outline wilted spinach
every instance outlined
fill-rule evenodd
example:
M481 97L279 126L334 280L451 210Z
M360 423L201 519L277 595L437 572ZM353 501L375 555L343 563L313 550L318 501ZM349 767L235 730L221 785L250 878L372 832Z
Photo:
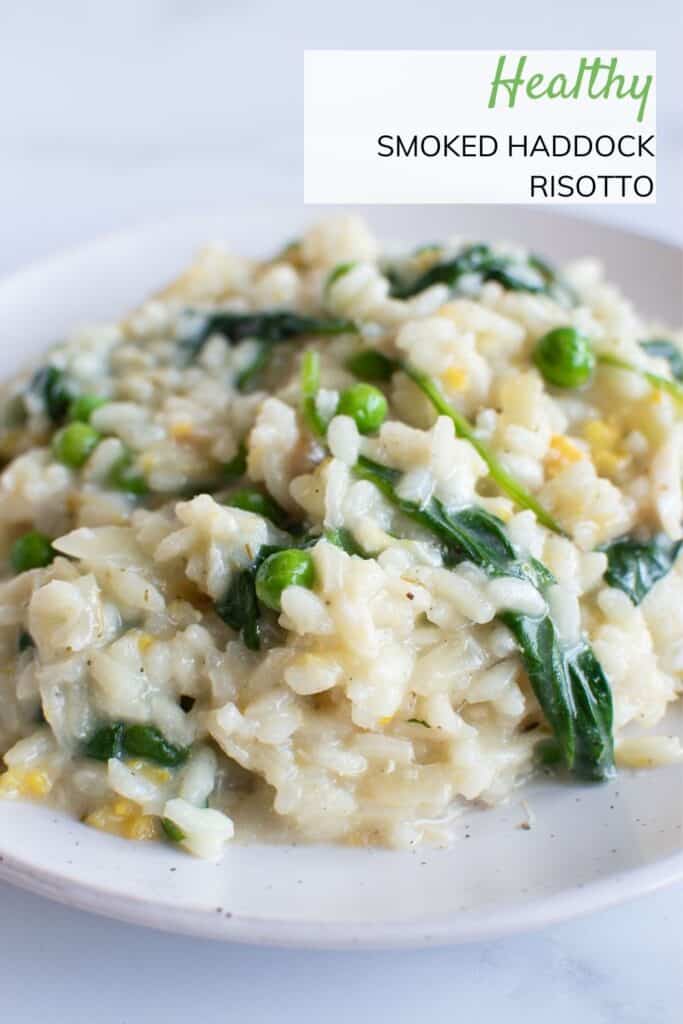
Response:
M475 290L488 281L495 281L508 290L547 294L565 304L574 304L576 300L570 288L546 262L535 256L524 258L495 254L486 244L478 243L463 248L455 257L435 264L412 280L403 280L394 270L389 275L392 297L404 299L411 297L436 284L445 284L456 294L467 282L467 291Z
M291 312L278 310L254 313L217 312L203 316L195 314L198 319L196 325L182 338L181 343L190 358L196 357L210 336L215 334L220 335L234 345L248 339L256 339L268 345L290 341L299 337L318 335L326 336L358 331L353 321L337 318L304 316Z
M165 766L176 767L182 764L187 758L189 749L169 743L159 729L152 725L132 724L118 722L98 729L86 744L84 750L85 756L102 761L112 758L121 758L127 755L144 758Z
M510 610L498 615L515 637L534 692L560 747L565 764L579 778L603 780L613 774L612 699L609 684L591 648L583 641L571 649L562 644L556 627L549 614L533 615ZM406 516L432 533L442 544L446 563L454 565L465 560L472 562L491 576L510 576L528 581L542 593L555 581L549 570L535 559L521 557L507 535L503 523L480 507L472 506L451 514L433 497L424 507L402 499L395 490L401 474L362 457L354 468L354 475L371 482Z
M37 370L30 382L29 389L40 398L49 419L55 425L62 423L66 417L71 403L76 396L77 390L74 384L62 370L52 365L48 365Z
M601 549L607 554L608 564L604 576L608 584L621 590L626 594L634 605L638 605L654 585L670 571L683 545L681 540L673 541L664 534L658 534L648 539L644 540L628 536L621 537Z

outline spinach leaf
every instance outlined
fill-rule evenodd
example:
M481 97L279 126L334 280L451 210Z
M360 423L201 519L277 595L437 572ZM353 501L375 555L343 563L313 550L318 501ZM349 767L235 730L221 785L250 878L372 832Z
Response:
M187 748L179 747L168 742L160 731L155 726L117 722L99 729L86 744L84 750L85 756L105 762L111 758L121 758L127 755L141 757L165 766L176 767L185 761L189 752Z
M168 742L156 726L137 724L126 726L124 733L123 741L125 752L130 755L148 759L165 766L174 767L178 766L186 760L189 752L187 748L182 748Z
M19 635L17 645L19 654L27 650L32 649L35 645L31 635L27 630L22 630Z
M229 626L240 633L245 646L252 650L260 650L261 632L260 628L261 608L256 594L255 583L256 574L261 564L269 555L281 550L279 546L265 545L260 548L256 557L249 566L233 574L225 593L215 604L216 613Z
M358 544L350 530L344 527L325 530L324 538L330 543L340 548L350 555L354 555L366 559L373 557Z
M467 559L493 576L512 576L530 581L539 588L554 582L554 578L547 568L536 560L520 558L505 531L502 521L479 506L471 506L450 514L438 499L433 498L424 506L400 498L395 489L401 478L400 472L360 456L353 470L354 475L373 483L401 512L436 536L444 545L446 560L452 565Z
M668 363L673 378L679 382L683 382L683 354L680 350L674 343L667 340L655 339L640 342L640 347L650 355L665 359Z
M468 285L467 291L479 287L488 281L496 281L508 290L547 294L567 305L576 301L573 293L546 262L534 256L523 259L516 257L494 254L488 245L479 243L463 248L455 257L435 264L412 281L402 281L393 270L389 276L392 297L406 299L436 284L446 284L454 293L461 289L467 279Z
M160 822L163 830L168 839L176 843L182 842L186 837L182 829L167 817L161 817Z
M608 563L604 578L608 584L624 591L635 606L639 604L658 580L665 576L672 567L683 545L683 540L673 541L663 534L658 534L647 540L641 540L625 535L600 549L607 555Z
M320 535L313 533L300 533L296 538L292 534L299 531L297 525L289 523L290 537L284 545L265 545L260 548L252 563L232 576L225 593L214 605L216 612L222 620L234 630L240 632L242 640L250 650L259 650L261 645L261 606L256 593L255 581L257 572L263 561L271 555L283 550L298 548L302 550L312 547L320 540Z
M302 316L288 311L275 311L248 313L216 312L203 317L192 331L182 339L181 343L191 359L196 357L210 336L217 333L234 345L249 338L258 339L267 346L292 340L299 337L316 335L327 336L357 331L356 325L352 321L336 318Z
M250 650L260 650L260 626L259 621L261 613L255 590L256 565L242 570L234 574L223 597L216 602L215 609L220 618L233 629L241 633L243 641Z
M612 727L613 722L612 699L609 684L601 667L591 648L583 642L569 652L562 647L556 627L549 615L534 617L511 611L504 611L498 616L515 637L532 687L557 742L565 764L579 778L594 781L606 780L614 774Z
M65 420L71 403L78 393L74 384L63 371L52 365L41 368L35 373L29 386L31 391L40 397L48 417L54 425L59 425Z
M104 727L95 732L85 746L84 751L85 756L100 761L107 761L111 758L121 758L124 753L123 739L125 730L125 723L116 723Z
M534 615L506 609L498 617L511 631L518 645L530 683L561 750L564 762L578 777L593 780L606 779L613 773L612 698L608 680L590 647L583 641L571 650L564 647L550 614ZM353 471L357 477L372 482L397 509L430 532L443 544L445 563L453 565L468 559L492 577L509 576L528 581L541 593L555 581L552 573L536 559L522 557L510 540L501 521L476 505L451 513L434 497L423 507L400 497L395 488L402 474L361 456Z

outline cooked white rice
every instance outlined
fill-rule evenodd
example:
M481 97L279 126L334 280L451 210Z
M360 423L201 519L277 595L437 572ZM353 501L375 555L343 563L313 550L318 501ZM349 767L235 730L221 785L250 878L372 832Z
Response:
M674 397L630 372L605 367L580 391L550 388L530 359L536 339L555 326L572 324L593 339L596 349L663 373L667 367L642 351L638 341L654 336L681 344L681 336L644 323L592 261L569 266L565 275L581 300L571 309L547 295L507 290L494 281L455 298L439 283L406 300L392 298L378 244L361 221L346 216L318 225L276 259L257 263L211 245L180 279L121 323L79 330L47 356L81 392L107 399L90 417L102 440L80 470L57 461L49 444L55 428L27 373L1 391L0 552L7 567L0 588L0 795L45 801L100 829L138 840L171 835L196 854L215 858L232 834L395 846L447 840L452 817L469 801L495 804L530 773L538 739L550 735L513 638L497 616L509 608L534 616L549 609L565 644L588 638L612 685L617 735L628 725L652 728L680 692L683 675L683 564L677 563L638 606L603 580L607 558L597 547L637 529L681 536L681 427ZM558 536L498 490L480 456L401 371L383 386L391 412L375 436L362 436L350 415L332 416L324 442L312 436L300 411L299 369L304 350L320 353L322 387L315 402L324 419L354 378L344 365L350 355L368 344L435 377L451 404L476 424L478 434L568 533ZM261 650L250 650L214 610L231 583L265 545L281 545L287 534L260 515L229 506L222 474L243 443L248 451L245 481L263 488L290 516L318 533L343 527L372 558L350 555L323 536L311 547L316 583L284 590L280 614L265 612ZM543 595L524 579L492 578L468 562L448 568L433 538L405 520L372 484L352 474L360 453L402 472L399 496L422 505L435 495L450 510L478 504L501 518L516 546L545 563L558 581ZM331 337L310 336L280 346L249 392L236 390L236 376L255 356L253 338L232 346L217 332L188 363L180 340L189 330L187 311L288 309L307 315L351 318L361 328ZM180 766L159 765L145 756L86 758L84 747L100 727L119 721L155 726L170 744L192 750ZM628 737L616 746L619 763L637 767L679 759L681 745L669 737ZM9 558L16 539L34 528L50 537L58 556L46 567L17 572ZM112 486L112 470L126 453L150 492L138 497ZM428 268L437 256L428 250L407 261L414 273ZM326 286L331 269L348 261L354 264Z

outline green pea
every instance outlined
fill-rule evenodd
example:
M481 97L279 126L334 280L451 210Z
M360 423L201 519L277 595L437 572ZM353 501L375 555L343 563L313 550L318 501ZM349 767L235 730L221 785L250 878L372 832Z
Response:
M342 393L337 410L337 414L347 415L353 418L360 432L366 434L377 431L386 417L388 409L387 401L381 391L372 385L364 383L359 383L350 387Z
M294 585L312 589L315 576L313 560L309 552L296 549L287 549L275 553L266 558L257 571L255 582L256 595L263 604L275 611L279 611L282 592L289 586Z
M56 554L48 537L39 531L29 531L17 539L11 548L10 559L12 566L18 574L32 569L45 567L52 562Z
M262 516L277 525L284 523L287 517L283 509L267 495L254 488L242 488L233 492L227 500L227 505Z
M73 422L59 431L54 437L52 443L52 450L56 459L69 467L76 468L83 466L99 443L101 439L100 434L87 424L80 422Z
M572 327L562 327L553 330L543 336L537 343L533 357L535 364L548 382L562 388L578 388L589 380L594 370L596 361L589 338Z
M390 379L397 367L393 361L378 351L371 349L366 349L356 353L347 360L346 367L354 376L366 381L386 381Z
M85 394L74 399L69 408L69 419L72 421L79 421L88 423L93 412L106 403L106 399L93 395Z

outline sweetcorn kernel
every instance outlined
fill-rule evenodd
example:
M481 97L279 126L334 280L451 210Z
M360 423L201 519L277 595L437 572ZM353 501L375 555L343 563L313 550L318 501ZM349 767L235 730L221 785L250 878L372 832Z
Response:
M617 473L626 466L629 460L629 456L623 453L604 451L598 451L593 454L593 460L599 474L609 476Z
M40 769L36 769L26 773L23 780L22 787L23 795L38 799L47 795L52 788L52 781L46 772Z
M111 806L111 810L112 814L118 817L125 817L133 813L137 810L136 804L132 801L126 798L116 798Z
M616 426L600 419L586 422L583 429L584 436L591 446L603 448L613 447L617 442L619 438L619 432Z
M150 781L156 784L163 784L169 781L171 774L168 769L153 765L141 759L129 759L125 761L126 766L133 772L141 774Z
M150 634L146 633L141 633L137 642L140 653L144 654L149 648L153 646L156 641L156 638Z
M159 834L158 822L155 816L144 814L133 801L123 798L118 798L99 806L84 819L85 823L94 828L131 840L148 840L157 838Z
M20 794L20 783L19 774L16 770L10 769L0 775L0 796L10 798L17 798Z
M170 432L173 439L179 441L186 440L192 437L194 433L194 431L192 423L188 421L178 421L172 425Z
M462 390L467 386L468 380L468 374L465 369L455 366L451 366L441 374L441 378L445 386L452 391Z
M158 820L152 815L139 814L126 821L123 831L124 838L139 841L155 840L159 835L159 829Z
M24 770L17 768L7 770L0 777L0 797L12 799L26 798L39 800L45 797L52 789L53 781L47 772L42 769Z
M585 458L585 453L572 441L564 435L553 435L545 461L546 474L552 479L568 465Z
M620 446L620 433L618 427L603 420L594 420L587 422L584 426L584 435L590 446L592 459L599 474L608 476L616 474L626 466L631 455Z

